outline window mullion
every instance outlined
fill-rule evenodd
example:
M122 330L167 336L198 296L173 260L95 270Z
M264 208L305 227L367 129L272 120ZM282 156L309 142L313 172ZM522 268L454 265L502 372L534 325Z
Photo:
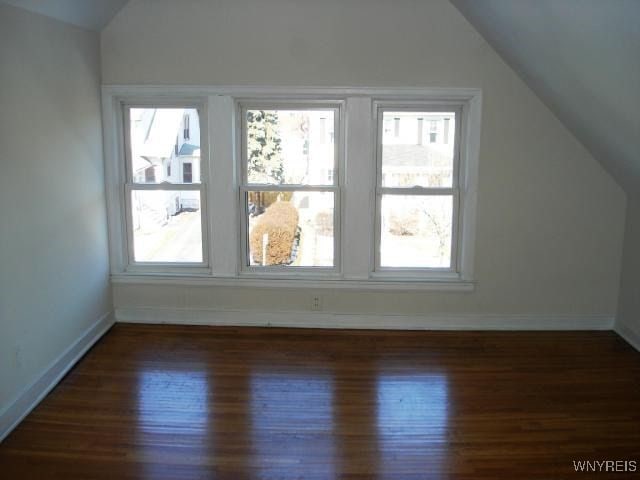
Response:
M236 164L234 160L235 152L235 142L233 124L235 106L232 98L228 96L209 96L209 128L207 132L213 147L209 156L210 160L209 169L209 200L210 236L211 265L213 274L223 276L235 276L238 271L239 221L237 179Z
M373 140L374 122L372 116L372 99L368 97L353 97L347 99L345 121L345 128L347 135L345 141L346 163L345 161L342 230L342 253L344 277L348 279L368 279L373 267L373 246L375 191L375 170Z

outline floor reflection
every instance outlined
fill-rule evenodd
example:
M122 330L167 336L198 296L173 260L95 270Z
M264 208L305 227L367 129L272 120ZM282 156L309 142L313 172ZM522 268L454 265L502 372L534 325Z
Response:
M446 376L439 374L383 374L379 376L377 384L377 423L379 447L381 451L380 466L382 478L398 478L398 474L420 471L424 472L424 478L441 477L445 465L448 419L448 386Z
M167 473L167 463L177 470L183 469L191 471L195 467L204 473L207 462L207 456L212 453L209 436L209 405L210 383L204 372L194 371L160 370L146 370L139 373L138 396L138 438L143 454L144 478L157 478Z
M335 467L333 463L335 448L333 433L333 380L330 374L283 373L261 372L253 372L251 379L251 405L253 456L252 464L258 473L257 478L308 478L328 479L335 478Z

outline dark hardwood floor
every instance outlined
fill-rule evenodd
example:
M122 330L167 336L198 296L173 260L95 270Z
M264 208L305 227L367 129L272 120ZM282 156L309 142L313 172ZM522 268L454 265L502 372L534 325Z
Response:
M640 477L640 354L611 332L393 332L116 325L0 446L0 479L28 479L504 479L631 478ZM616 460L637 462L636 473L575 473L573 460Z

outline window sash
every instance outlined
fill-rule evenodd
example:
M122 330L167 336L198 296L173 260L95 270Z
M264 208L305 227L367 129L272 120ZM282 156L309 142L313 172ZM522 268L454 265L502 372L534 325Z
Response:
M375 101L374 105L376 156L375 214L374 223L375 227L374 240L374 262L372 276L418 278L431 274L447 274L455 278L459 277L461 267L460 262L461 241L459 237L462 222L460 205L462 200L460 170L460 141L462 130L462 104L454 103L434 103L426 101L406 102L397 102ZM382 182L384 119L384 112L455 112L455 129L452 172L452 187L423 187L419 186L405 187L383 187ZM381 257L382 215L381 204L383 195L449 196L453 196L452 219L452 229L450 267L446 268L430 267L386 267L381 265Z
M418 193L409 193L405 191L389 193L381 191L376 194L376 212L375 225L376 231L375 240L375 267L373 275L383 276L414 277L422 277L426 272L435 273L449 273L457 276L459 269L457 249L460 217L459 212L460 198L459 191L456 190L451 193L424 194ZM408 194L423 197L431 197L439 195L447 196L451 196L453 201L452 210L452 231L450 255L450 267L390 267L381 265L382 212L381 205L383 196L403 196Z
M341 128L343 124L343 103L332 100L317 99L308 101L288 100L241 100L237 102L239 140L236 144L240 150L239 175L241 182L238 189L238 195L240 231L240 241L239 272L244 275L283 277L293 277L303 275L310 276L317 275L325 277L329 275L338 275L341 271L341 246L342 242L341 223L341 204L342 164L343 136ZM248 139L247 114L248 110L325 111L330 110L334 112L334 143L333 184L323 185L301 184L285 184L248 183L248 166L247 143ZM333 247L334 262L332 267L322 266L264 266L250 265L248 195L249 191L292 192L297 191L333 193L334 202Z
M240 272L244 274L267 274L279 276L302 274L316 274L339 273L341 269L341 234L340 221L341 215L340 188L336 186L292 186L282 186L277 188L261 185L256 188L251 185L240 187L239 191L240 219L241 223L240 228L240 254ZM248 199L248 193L255 192L292 192L296 191L309 192L325 192L333 194L333 223L333 255L334 259L333 266L266 266L250 265L250 261Z
M207 217L208 213L207 204L206 189L204 185L200 184L191 184L196 188L184 188L180 187L174 188L173 185L167 184L153 185L127 184L124 189L125 201L124 200L126 223L126 237L128 260L127 271L143 271L149 269L156 269L162 271L169 269L193 269L195 272L202 271L209 265L209 248L207 227L208 223ZM147 262L135 260L132 195L133 191L176 191L174 192L198 191L200 195L200 209L202 262ZM161 187L159 188L148 188L150 187Z
M147 185L135 182L132 165L132 149L130 131L131 133L131 118L130 113L131 109L171 108L182 109L192 109L197 111L200 125L200 149L201 153L200 160L200 182L204 182L208 174L208 145L206 141L206 137L203 133L208 130L207 111L205 102L197 103L188 101L180 104L178 100L163 101L159 99L148 103L144 102L122 102L121 106L122 110L122 138L123 142L125 166L124 173L125 177L124 179L126 184ZM170 185L183 185L180 183L166 183ZM176 141L175 147L177 147L177 136Z
M336 101L320 100L306 102L282 100L277 102L260 100L254 100L252 101L237 101L240 138L238 145L240 149L240 155L239 176L241 180L241 185L272 186L288 186L294 184L273 184L263 183L257 184L249 183L248 178L248 160L247 155L248 131L246 123L247 113L250 110L325 111L332 110L334 113L334 173L333 184L321 186L334 186L339 185L339 178L341 174L341 156L340 156L342 137L340 130L342 122L342 104Z
M209 172L208 166L209 156L207 137L204 133L208 131L208 113L205 100L196 102L189 100L182 101L176 98L167 100L155 99L149 101L135 102L122 101L120 105L122 110L122 119L121 128L124 164L123 178L124 210L124 238L126 253L126 260L125 271L135 273L175 272L200 274L210 272L209 214L206 182ZM135 108L170 108L193 109L198 112L200 127L200 147L201 153L200 162L201 176L200 183L195 184L173 183L138 183L134 181L132 164L131 125L130 111ZM200 206L202 262L141 262L135 260L133 218L131 199L132 191L198 191L200 195Z
M448 195L455 195L460 190L456 187L435 188L427 187L376 187L376 194L401 195L423 195L427 196Z

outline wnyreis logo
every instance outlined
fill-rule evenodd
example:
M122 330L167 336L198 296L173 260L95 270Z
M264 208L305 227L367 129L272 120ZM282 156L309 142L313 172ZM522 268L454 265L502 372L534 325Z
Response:
M574 460L573 463L574 471L579 472L637 472L637 461L633 460Z

